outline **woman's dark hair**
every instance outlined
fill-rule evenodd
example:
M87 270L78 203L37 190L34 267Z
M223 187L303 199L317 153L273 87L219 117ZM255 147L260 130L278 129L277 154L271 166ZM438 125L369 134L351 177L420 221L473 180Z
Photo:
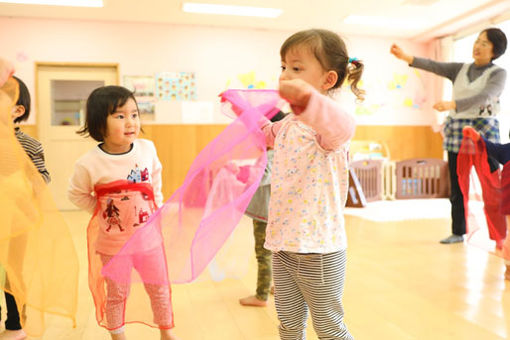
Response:
M364 91L357 87L359 80L360 82L364 66L362 62L358 60L350 61L344 41L335 33L331 31L322 29L310 29L298 32L287 38L281 47L280 51L280 55L283 61L288 51L301 45L309 47L325 71L333 70L338 74L338 79L331 90L341 87L346 77L350 82L350 88L359 100L363 100Z
M504 32L498 28L490 28L483 30L481 33L485 32L487 36L487 39L492 43L493 47L493 53L494 57L491 59L494 60L498 58L505 53L507 46L507 40L506 36Z
M19 96L17 101L16 104L17 105L23 106L25 110L24 114L14 119L14 123L16 123L27 120L30 114L31 104L31 99L30 94L26 85L22 80L15 76L12 77L18 82L19 88Z
M88 97L86 105L86 117L84 127L76 132L81 135L87 135L99 142L103 142L106 131L107 117L115 112L118 107L122 107L130 97L136 103L134 93L124 87L110 85L112 86L106 86L95 89Z

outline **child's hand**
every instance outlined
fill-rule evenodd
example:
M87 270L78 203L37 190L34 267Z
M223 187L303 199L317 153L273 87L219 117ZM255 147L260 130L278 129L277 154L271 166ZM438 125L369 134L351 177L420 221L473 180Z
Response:
M230 106L235 115L238 117L242 114L243 110L243 109L235 105L230 102ZM218 95L221 99L220 102L222 103L227 102L227 99L225 99L224 94L224 92L222 92ZM233 116L232 118L234 118Z
M312 86L303 80L299 79L295 79L291 80L281 80L279 83L279 92L280 96L289 102L294 113L297 115L301 114L306 108L312 94L314 90L313 86Z
M224 167L226 169L231 173L235 175L237 175L240 171L240 167L236 164L233 162L229 162L225 164Z
M469 126L465 126L463 129L463 136L472 140L475 142L476 142L480 139L480 135L473 127Z

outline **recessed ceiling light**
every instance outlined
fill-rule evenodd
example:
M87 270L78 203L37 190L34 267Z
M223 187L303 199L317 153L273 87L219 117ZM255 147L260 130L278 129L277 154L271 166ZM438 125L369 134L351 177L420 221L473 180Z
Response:
M183 5L182 10L189 13L212 14L226 15L247 16L260 17L275 18L281 15L282 11L281 9L273 8L254 7L246 6L236 6L230 5L212 4L198 3L185 2Z
M418 29L422 28L427 27L427 22L413 18L406 19L398 18L375 16L369 16L349 15L342 21L346 24L358 25L375 27L399 28L404 30L409 29Z
M0 3L24 4L39 5L49 5L62 6L85 7L103 7L103 0L0 0Z

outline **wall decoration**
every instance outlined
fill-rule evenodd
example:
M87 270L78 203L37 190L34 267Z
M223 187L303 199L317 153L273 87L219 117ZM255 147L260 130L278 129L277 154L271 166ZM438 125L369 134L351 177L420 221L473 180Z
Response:
M226 81L225 89L233 88L236 89L259 89L276 88L278 81L276 77L272 77L271 81L265 80L260 79L260 75L257 75L254 71L250 71L246 73L241 73L237 75L234 79L230 78Z
M135 92L135 98L142 97L154 97L154 76L124 76L123 81L124 86L130 90Z
M163 72L156 75L156 98L159 100L170 101L174 100L181 101L197 100L196 81L194 72Z
M155 109L155 102L153 101L138 101L137 99L137 101L139 112L142 118L150 118L154 119Z
M123 76L123 85L128 89L134 92L135 97L138 105L140 116L142 120L155 120L155 108L154 85L154 76Z
M250 72L244 74L240 74L237 76L245 88L250 89L265 89L267 86L266 81L256 80L255 72L254 71L250 71Z
M408 79L408 75L406 74L400 74L394 73L393 75L393 79L389 81L388 85L388 89L391 90L396 90L404 88L404 87L407 83Z

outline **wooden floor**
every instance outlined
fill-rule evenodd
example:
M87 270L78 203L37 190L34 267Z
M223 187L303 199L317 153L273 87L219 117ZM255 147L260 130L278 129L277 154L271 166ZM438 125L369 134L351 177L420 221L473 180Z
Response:
M447 200L425 203L421 201L408 201L404 207L396 201L375 209L347 210L346 220L349 243L347 276L344 296L345 322L356 340L410 340L414 339L433 340L494 340L510 338L510 282L503 280L504 266L501 259L469 244L441 245L437 241L449 233L449 204ZM277 329L278 324L272 296L267 308L251 308L239 306L238 298L254 293L256 275L256 267L252 249L251 220L244 217L237 231L243 236L237 250L245 255L246 263L238 262L241 277L216 282L205 276L194 284L172 286L177 334L184 340L279 340ZM48 319L49 328L41 340L108 340L110 335L96 324L91 297L87 285L85 232L88 216L81 212L67 212L63 213L72 231L81 260L79 309L77 328L73 329L68 321L58 318ZM144 326L127 325L128 339L159 340L158 331ZM307 339L318 339L310 325ZM240 270L249 263L247 272Z

